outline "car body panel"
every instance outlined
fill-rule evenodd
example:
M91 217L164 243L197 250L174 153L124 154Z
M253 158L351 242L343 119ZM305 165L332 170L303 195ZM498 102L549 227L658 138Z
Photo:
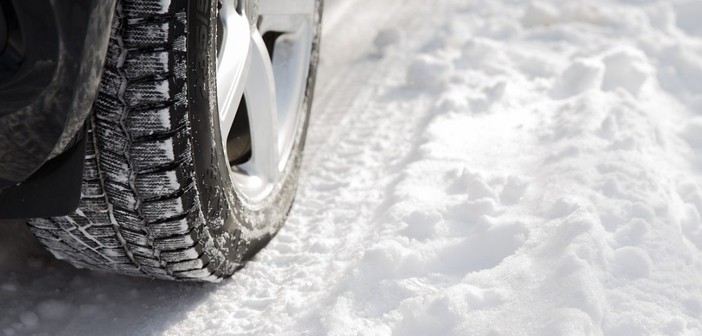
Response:
M46 162L62 153L76 141L76 135L83 125L96 95L104 61L115 2L115 0L35 1L13 0L12 4L22 27L24 38L25 57L19 70L11 77L0 82L0 188L16 184L25 180ZM5 7L11 2L5 1Z
M8 8L14 11L14 20L21 26L23 50L22 60L13 72L0 71L0 218L17 217L37 217L41 215L58 215L67 213L75 208L79 199L84 153L75 153L85 148L82 136L85 122L96 96L103 68L116 0L27 1L23 0L0 0L0 4L7 16ZM41 167L50 166L63 174L49 174L47 169ZM37 206L50 210L45 214L36 213ZM56 199L51 207L43 202L48 199Z

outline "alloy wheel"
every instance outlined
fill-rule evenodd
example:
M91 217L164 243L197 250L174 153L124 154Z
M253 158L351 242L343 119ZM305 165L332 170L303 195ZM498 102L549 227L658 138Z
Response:
M304 98L311 55L314 31L315 0L223 0L220 4L218 19L217 96L222 140L230 163L232 182L244 201L253 206L265 199L275 190L275 186L284 178L283 174L302 123Z

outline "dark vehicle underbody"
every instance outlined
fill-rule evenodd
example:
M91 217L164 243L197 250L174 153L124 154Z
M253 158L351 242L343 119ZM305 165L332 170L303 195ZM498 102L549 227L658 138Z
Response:
M83 129L97 91L109 37L115 0L81 0L59 1L21 0L0 0L0 218L46 217L66 214L77 207L80 197L81 179L85 149Z

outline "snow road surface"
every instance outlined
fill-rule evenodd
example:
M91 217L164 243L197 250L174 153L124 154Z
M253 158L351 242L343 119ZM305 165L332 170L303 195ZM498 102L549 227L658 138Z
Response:
M301 183L288 223L270 245L234 277L219 284L183 284L124 277L73 269L42 250L21 223L0 225L0 335L592 335L702 335L702 2L694 0L668 1L662 0L590 1L342 0L328 2L321 68Z

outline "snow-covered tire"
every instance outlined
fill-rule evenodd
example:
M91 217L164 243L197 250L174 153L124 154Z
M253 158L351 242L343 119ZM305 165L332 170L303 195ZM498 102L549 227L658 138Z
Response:
M215 57L217 1L205 0L118 0L113 21L110 44L98 96L88 123L88 141L80 207L69 216L28 220L30 228L42 244L57 257L80 267L162 279L216 281L231 275L269 241L284 223L293 201L308 121L318 57L321 14L321 1L316 2L314 36L302 107L303 115L282 179L265 199L252 207L240 195L233 183L220 132L215 87Z

